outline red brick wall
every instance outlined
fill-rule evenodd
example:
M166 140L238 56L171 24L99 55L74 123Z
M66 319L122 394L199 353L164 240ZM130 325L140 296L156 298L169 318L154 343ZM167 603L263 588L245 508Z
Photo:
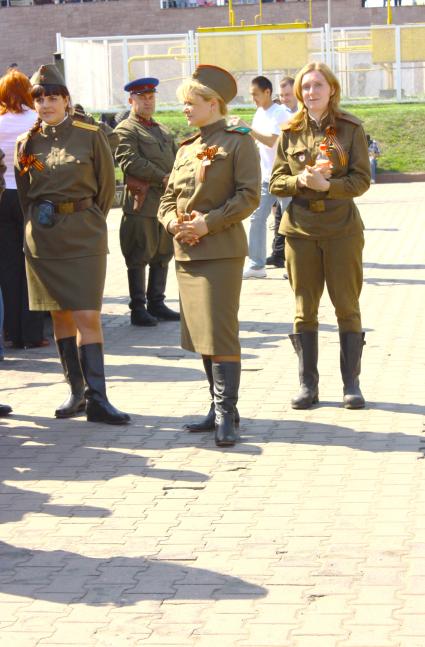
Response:
M60 32L64 36L100 36L163 33L184 33L199 26L216 26L228 24L227 7L216 7L192 9L175 9L161 10L159 0L117 0L117 1L80 4L48 5L12 8L0 8L0 67L4 69L12 62L17 62L21 68L29 74L41 64L52 61L52 54L56 48L56 33ZM387 14L384 8L362 9L360 0L332 0L332 26L355 26L385 23ZM263 23L279 22L308 21L309 2L288 2L263 5ZM393 8L393 23L400 24L425 21L425 6ZM327 0L313 0L313 27L321 27L327 20ZM259 5L235 5L236 23L243 19L248 24L252 24Z

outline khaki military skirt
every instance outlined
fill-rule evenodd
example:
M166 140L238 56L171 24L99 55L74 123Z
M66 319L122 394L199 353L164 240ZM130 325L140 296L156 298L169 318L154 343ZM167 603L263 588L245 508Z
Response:
M45 259L26 257L26 265L30 310L50 311L55 310L101 310L106 272L106 255L100 255L73 259Z
M176 269L180 295L181 331L181 346L187 350L205 355L239 355L240 351L238 314L244 262L244 258L223 259L187 261L176 261Z

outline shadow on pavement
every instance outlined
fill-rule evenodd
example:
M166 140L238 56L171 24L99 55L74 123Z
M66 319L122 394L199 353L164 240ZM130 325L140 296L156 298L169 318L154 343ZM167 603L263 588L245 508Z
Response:
M236 577L179 563L145 558L112 556L104 558L94 558L63 550L48 551L27 549L0 542L0 591L6 594L61 604L78 603L95 606L107 605L124 606L134 605L141 600L153 600L252 599L265 596L267 592L265 588Z

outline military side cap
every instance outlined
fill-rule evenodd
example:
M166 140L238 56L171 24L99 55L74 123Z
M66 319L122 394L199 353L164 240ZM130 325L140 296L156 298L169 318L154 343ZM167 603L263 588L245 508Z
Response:
M198 65L193 73L192 77L207 87L213 90L228 104L237 94L237 86L235 78L226 70L220 67L211 65Z
M66 87L65 81L61 73L58 68L55 64L49 64L45 65L42 65L32 76L30 81L33 86L40 85L42 86L47 85L58 85Z
M140 78L132 81L128 83L124 86L124 91L136 94L140 94L156 92L156 88L160 81L156 78L150 77L145 78Z

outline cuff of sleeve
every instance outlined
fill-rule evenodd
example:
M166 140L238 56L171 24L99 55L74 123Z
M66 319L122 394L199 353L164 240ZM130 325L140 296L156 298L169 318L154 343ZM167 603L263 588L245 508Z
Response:
M222 230L223 226L223 218L220 212L216 210L211 210L205 217L205 221L207 225L208 231L212 234L217 233Z
M331 199L337 199L347 197L344 188L344 180L341 178L338 179L332 178L330 180L329 178L330 186L327 193L327 197Z
M299 192L299 188L297 182L297 176L286 176L283 184L277 182L270 186L270 191L273 195L277 195L282 197L291 196L295 196Z
M177 217L176 212L170 212L161 218L161 222L164 227L169 234L173 235L169 230L169 224Z

